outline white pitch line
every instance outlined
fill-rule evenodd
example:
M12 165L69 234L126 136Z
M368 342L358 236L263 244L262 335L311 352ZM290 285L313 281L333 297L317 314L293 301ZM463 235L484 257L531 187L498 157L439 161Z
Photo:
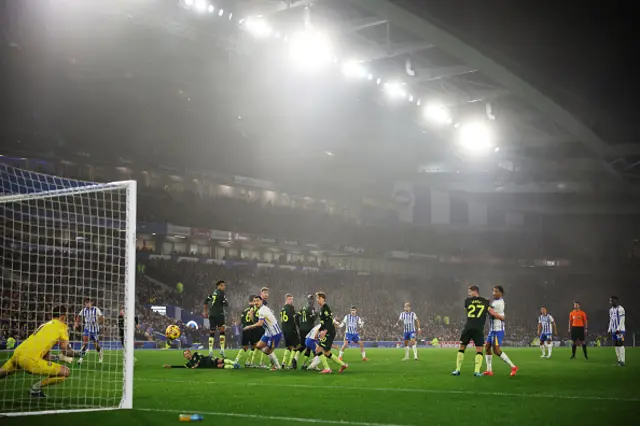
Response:
M319 424L330 424L354 426L411 426L409 425L402 425L382 423L357 422L342 420L333 420L321 419L275 416L236 413L222 412L212 412L193 410L154 409L150 408L134 408L133 410L149 412L157 412L180 413L191 412L203 415L222 417L229 417L251 419L284 421L287 422L310 423Z
M482 396L494 396L503 397L526 398L558 399L577 400L608 401L627 402L640 402L640 398L622 398L614 397L588 396L583 396L560 394L530 394L520 393L472 391L437 389L385 388L375 387L343 386L312 385L290 384L283 384L269 383L268 386L279 387L290 387L316 389L332 389L362 391L387 392L412 393L439 394L469 395ZM151 382L187 383L194 384L220 384L216 382L186 381L172 381L156 379L135 379L136 382L144 381ZM225 383L225 386L234 385L244 387L258 385L254 382L248 383L244 382L242 383Z

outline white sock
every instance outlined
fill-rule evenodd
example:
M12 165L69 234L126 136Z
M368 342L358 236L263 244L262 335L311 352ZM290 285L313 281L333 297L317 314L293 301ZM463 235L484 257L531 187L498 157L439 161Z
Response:
M271 361L272 365L278 368L278 369L281 368L279 364L278 358L274 352L268 355L268 356Z
M616 346L614 347L615 351L617 360L619 363L621 360L621 358L620 347Z
M417 345L418 344L415 344L411 347L413 348L414 358L416 359L418 358Z
M488 372L492 372L492 355L486 355L485 357L486 361L487 369Z
M313 359L311 363L308 367L310 369L314 369L312 368L318 367L316 366L320 363L320 359L319 356L316 355L314 359Z
M405 358L407 358L408 360L409 356L409 346L405 346Z
M502 352L500 356L501 359L512 368L515 367L515 366L506 354L507 353Z
M362 352L361 350L362 358L366 358L366 355L364 349Z
M343 350L340 350L339 354L339 358L341 358L343 356L344 352Z
M626 361L626 349L624 346L621 346L620 348L619 346L620 360L623 363L627 362Z
M548 355L546 356L551 357L553 345L550 341L547 345L547 351Z
M540 347L541 352L542 356L545 356L545 344L541 344Z

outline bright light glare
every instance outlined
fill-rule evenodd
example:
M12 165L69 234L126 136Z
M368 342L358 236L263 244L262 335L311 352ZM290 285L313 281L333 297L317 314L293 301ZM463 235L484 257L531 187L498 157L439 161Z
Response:
M442 124L450 124L452 121L450 113L448 109L444 105L438 104L430 104L425 107L424 112L425 117L429 120L435 123Z
M388 82L384 84L384 90L390 97L398 99L399 98L407 98L407 93L403 86L403 84L398 82Z
M208 7L208 11L209 13L213 13L214 11L214 7L213 5L209 5Z
M362 79L366 78L368 73L366 69L362 63L358 61L348 61L343 63L342 68L342 72L346 77L351 78L358 79Z
M262 38L269 37L273 32L273 30L269 23L261 17L248 17L244 23L244 27L253 35L256 37Z
M333 61L335 57L333 53L333 49L330 41L327 36L312 29L307 30L296 34L292 36L289 45L289 53L290 57L297 67L303 69L310 71L325 67Z
M208 5L207 4L206 0L195 0L195 8L198 12L203 13L206 11Z
M185 4L187 7L191 7L193 5L194 1L195 0L185 0Z
M218 14L220 17L223 16L224 12L223 8L222 10L221 8Z
M458 130L459 132L459 142L461 147L465 150L474 153L483 153L489 151L493 146L493 133L491 128L486 123L480 122L472 122L468 123L462 124Z

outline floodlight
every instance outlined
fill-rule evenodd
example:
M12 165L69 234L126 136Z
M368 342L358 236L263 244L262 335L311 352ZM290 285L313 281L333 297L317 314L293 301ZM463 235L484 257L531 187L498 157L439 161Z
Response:
M214 7L213 5L209 5L208 7L208 11L209 13L213 13L214 11Z
M224 11L225 10L221 9L220 10L218 13L219 16L222 17L224 13Z
M262 38L269 37L273 33L273 29L265 19L260 16L255 17L250 17L246 19L244 23L244 27L253 35L257 37Z
M424 116L429 120L435 123L440 124L451 124L452 120L449 110L443 104L432 103L427 105L424 109Z
M228 19L231 20L232 20L233 16L233 13L229 13Z
M204 13L207 9L207 5L208 7L206 0L195 0L195 8L197 12Z
M307 70L316 70L324 67L331 63L335 58L330 40L327 36L309 27L308 29L292 36L289 45L289 53L290 57L297 67Z
M193 5L194 1L195 0L185 0L184 2L187 7L191 7Z
M350 78L359 79L363 79L367 77L367 71L362 62L358 61L351 60L343 63L342 68L342 72L346 77Z
M477 122L471 122L460 125L458 132L460 146L466 151L479 154L489 151L493 146L493 131L489 125L481 121Z
M392 98L407 98L407 93L403 86L405 86L399 82L388 82L384 84L384 91Z

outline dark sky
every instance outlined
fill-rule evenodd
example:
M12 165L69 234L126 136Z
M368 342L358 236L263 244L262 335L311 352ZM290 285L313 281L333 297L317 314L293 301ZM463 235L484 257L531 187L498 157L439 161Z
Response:
M640 50L640 5L634 0L611 1L543 0L392 0L416 12L425 11L486 54L500 58L500 62L525 77L537 87L567 108L611 143L635 142L640 126L636 117L636 103L640 90L637 68L634 64Z

